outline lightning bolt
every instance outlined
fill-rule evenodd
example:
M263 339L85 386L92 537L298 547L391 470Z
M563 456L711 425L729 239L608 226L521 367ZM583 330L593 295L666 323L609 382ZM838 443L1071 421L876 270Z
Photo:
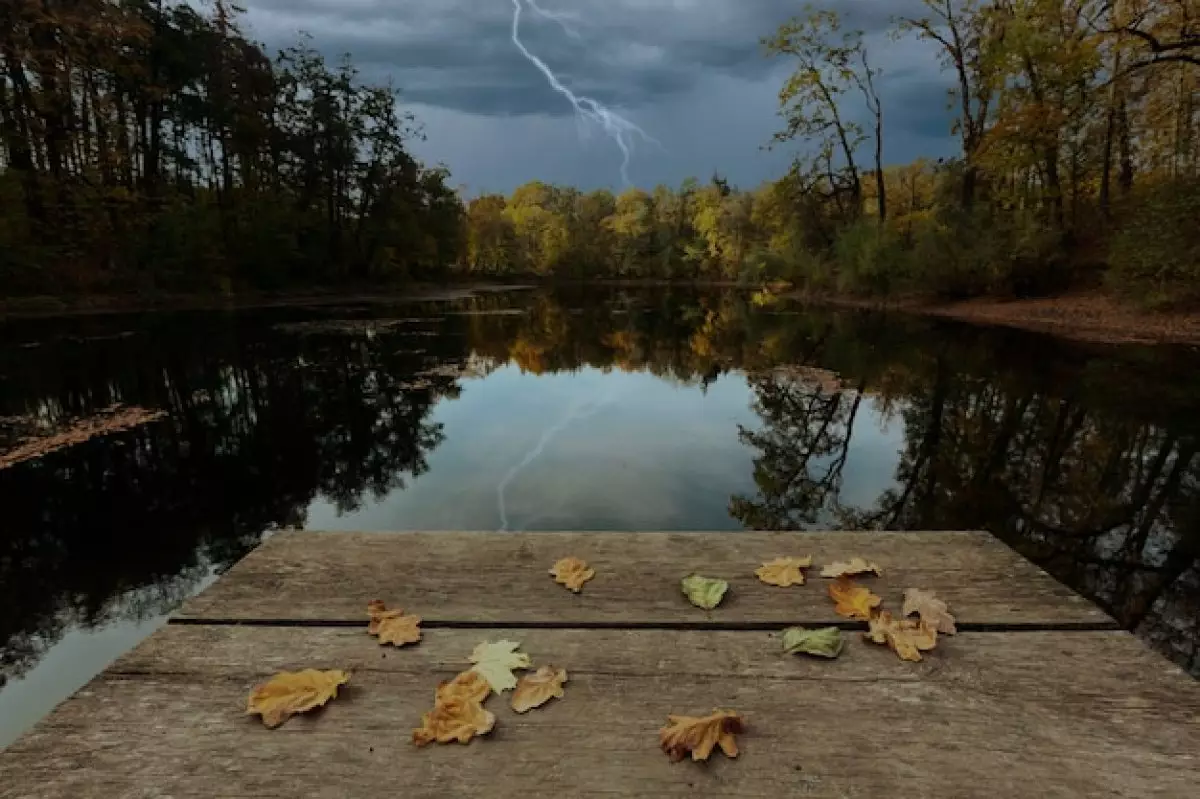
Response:
M631 185L628 172L636 140L639 138L649 143L658 144L656 140L647 134L637 125L593 98L576 94L563 84L549 66L525 46L520 37L520 27L523 9L522 0L512 0L514 9L512 25L512 41L519 50L543 75L551 87L569 101L579 118L596 125L612 139L622 153L621 175L625 185ZM525 4L535 13L556 22L570 35L577 36L565 21L564 15L551 13L540 8L535 0L524 0Z

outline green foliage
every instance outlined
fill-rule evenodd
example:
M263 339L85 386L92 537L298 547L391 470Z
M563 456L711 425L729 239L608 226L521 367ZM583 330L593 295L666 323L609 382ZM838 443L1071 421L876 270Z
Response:
M1148 189L1124 217L1118 233L1114 237L1110 259L1111 267L1108 277L1110 284L1150 307L1194 306L1200 302L1200 186L1195 182L1173 181Z

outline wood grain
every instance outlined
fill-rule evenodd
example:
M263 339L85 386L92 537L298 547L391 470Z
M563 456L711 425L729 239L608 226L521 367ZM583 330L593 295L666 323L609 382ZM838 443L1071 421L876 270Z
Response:
M0 756L0 797L11 799L114 799L126 797L458 797L604 796L837 797L1194 797L1200 774L1200 685L1122 632L967 633L944 639L923 664L906 664L854 634L838 662L783 656L774 637L761 631L429 630L419 646L399 650L383 648L360 630L169 626L115 665ZM415 750L408 741L411 729L432 702L434 685L462 668L474 643L503 637L521 641L536 663L553 663L569 671L566 697L522 717L514 714L495 696L488 703L499 719L493 736L470 744ZM315 715L293 719L274 732L242 714L249 687L279 668L345 667L355 672L346 694ZM739 760L671 764L657 748L657 731L668 713L704 713L716 707L737 709L749 724Z
M735 629L753 625L820 624L842 621L833 613L818 566L857 554L881 564L885 575L868 580L889 607L898 607L906 587L932 589L947 600L961 625L1115 626L1105 614L986 533L545 533L514 535L470 533L417 533L371 534L292 532L273 537L229 571L215 586L187 603L176 618L191 621L248 621L356 623L364 618L366 603L375 597L424 617L429 624L672 626L685 625ZM816 561L806 586L783 589L760 584L752 572L763 562L782 555L813 555ZM732 589L723 604L709 614L692 607L680 593L679 580L693 571L730 580ZM568 555L585 558L598 574L578 596L563 590L547 573L555 561Z

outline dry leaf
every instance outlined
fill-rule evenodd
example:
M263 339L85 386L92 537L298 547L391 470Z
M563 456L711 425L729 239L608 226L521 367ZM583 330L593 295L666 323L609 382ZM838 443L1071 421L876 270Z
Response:
M368 614L370 618L368 634L378 636L380 644L391 644L398 647L417 642L421 639L420 616L406 615L399 609L389 610L381 600L372 600L368 605Z
M769 562L765 562L755 573L759 580L765 584L783 587L805 584L805 576L802 570L812 567L812 556L803 558L787 557L781 557Z
M303 713L324 705L337 695L339 687L349 681L350 673L340 670L322 671L310 669L297 672L281 672L266 682L255 687L248 698L247 714L260 714L265 726L272 729L278 727L294 714Z
M902 660L917 662L922 660L920 652L936 648L937 630L921 621L906 619L896 621L888 611L883 611L869 621L869 631L863 635L876 643L889 645Z
M842 577L828 587L829 596L835 601L835 612L839 615L850 619L867 620L871 618L874 609L881 604L882 599L864 586L860 585L845 577Z
M954 616L949 613L947 604L936 596L935 592L909 588L905 591L903 609L903 616L909 616L915 613L919 615L922 622L944 634L955 635L957 631Z
M729 587L728 581L693 574L681 580L681 589L691 603L703 609L711 610L721 603Z
M457 741L463 744L469 743L473 737L489 733L493 729L496 716L483 708L481 704L468 698L455 697L444 701L437 701L433 710L422 716L422 727L413 730L412 740L416 746L423 747L435 741L443 744Z
M543 666L533 674L524 675L519 681L511 699L511 707L519 714L541 706L553 698L562 698L565 692L563 686L568 679L567 672L562 669L555 669L551 666Z
M562 584L575 593L581 593L584 584L595 576L595 570L588 567L586 562L578 558L569 557L558 561L549 572L555 579L557 583Z
M734 735L745 732L744 722L735 711L715 711L712 715L702 718L672 715L668 717L668 725L660 730L660 746L673 762L681 761L689 751L694 761L706 761L716 745L729 757L738 757L738 748Z
M498 694L516 687L517 681L512 673L513 669L526 669L532 664L527 654L516 652L521 643L509 641L500 641L495 643L484 642L476 646L470 657L470 661L475 664L472 670L481 674Z
M824 578L836 578L844 576L852 576L872 573L878 576L882 574L881 567L860 557L853 557L849 561L841 562L835 562L823 568L820 575Z
M458 675L452 680L440 683L436 691L435 702L444 702L459 699L481 703L485 701L491 693L491 686L483 675L473 670L469 670Z

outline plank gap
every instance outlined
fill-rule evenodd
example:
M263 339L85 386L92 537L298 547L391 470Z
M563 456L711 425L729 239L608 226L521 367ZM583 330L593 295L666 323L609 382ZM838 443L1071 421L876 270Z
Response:
M531 630L637 630L660 631L777 631L787 626L834 627L844 630L865 630L865 622L842 620L798 620L787 622L749 621L691 621L681 622L659 621L644 622L628 621L498 621L436 620L422 619L422 629L475 630L498 629ZM337 628L365 628L368 619L233 619L184 617L170 619L167 623L179 626ZM1122 629L1115 621L1064 621L1060 622L1031 622L959 623L956 628L961 632L1093 632L1116 631Z

